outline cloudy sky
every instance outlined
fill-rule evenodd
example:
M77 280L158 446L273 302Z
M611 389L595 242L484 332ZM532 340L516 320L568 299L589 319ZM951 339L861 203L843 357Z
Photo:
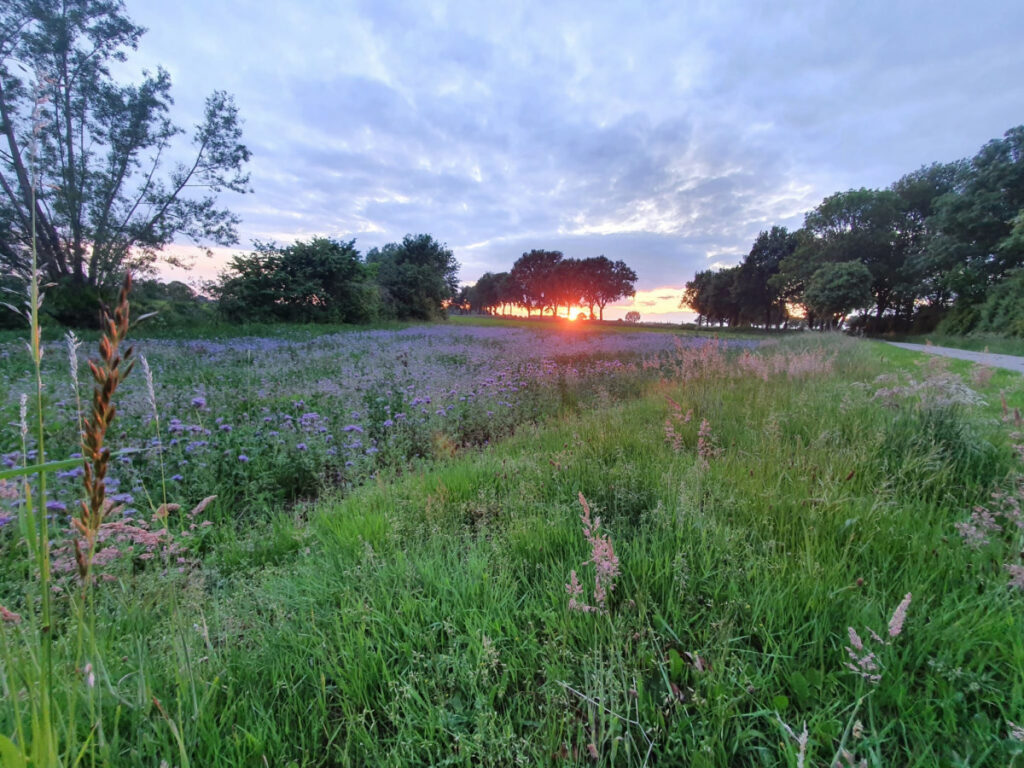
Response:
M179 124L197 123L205 96L216 87L235 94L250 150L253 194L223 198L243 218L240 249L254 239L288 242L318 234L355 239L363 251L412 233L429 232L454 250L464 283L509 267L525 249L557 249L574 258L600 255L627 261L639 275L636 305L625 304L612 318L634 307L648 320L677 320L681 288L697 269L738 262L760 230L775 224L799 226L805 212L834 190L885 185L923 164L973 155L983 143L1024 121L1024 2L960 2L629 2L466 3L309 0L255 3L243 0L126 0L130 17L150 30L125 71L163 65L172 75ZM231 249L198 261L188 277L214 276Z

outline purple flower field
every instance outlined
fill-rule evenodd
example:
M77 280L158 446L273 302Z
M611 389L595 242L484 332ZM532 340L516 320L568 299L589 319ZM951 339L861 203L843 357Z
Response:
M108 486L128 508L153 508L166 499L190 503L214 493L239 516L277 502L312 497L325 486L342 487L359 482L381 470L433 458L438 442L460 449L484 445L526 424L568 408L585 407L593 398L626 397L674 363L680 348L704 345L707 340L664 333L611 333L434 325L322 335L300 339L243 337L227 340L137 340L134 346L150 365L158 414L154 412L142 371L133 372L118 393L118 414L110 445L113 451L133 449L115 462ZM49 460L71 457L77 450L77 399L65 345L50 343L43 361L51 411L45 416L54 433L47 446ZM31 390L28 356L20 344L0 346L3 419L8 426L1 441L3 466L12 467L34 459L31 433L23 447L19 421L19 396ZM81 468L59 472L52 489L51 509L61 511L79 498ZM85 344L78 352L81 402L89 398ZM756 342L730 341L729 346L752 347Z

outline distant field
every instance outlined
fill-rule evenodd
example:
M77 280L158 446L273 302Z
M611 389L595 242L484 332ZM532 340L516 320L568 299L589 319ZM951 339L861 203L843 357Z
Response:
M1024 601L1020 517L1023 378L929 358L882 344L817 334L717 341L672 334L458 319L447 325L401 329L138 341L152 371L158 424L142 370L136 368L119 393L114 449L136 448L111 470L121 521L167 527L167 538L151 550L114 538L96 596L97 646L84 653L74 647L74 617L62 601L56 654L62 713L76 702L74 726L61 722L64 749L113 765L377 765L756 766L805 765L1019 765L1024 744L1013 734L1024 721ZM75 451L76 407L65 349L53 343L45 355L51 458ZM18 397L31 386L22 344L0 345L4 460L23 465ZM18 497L5 492L0 541L0 604L27 613ZM0 733L11 734L33 637L4 623L3 686ZM80 493L76 469L53 479L53 523L63 526ZM152 517L165 495L184 507L164 521ZM75 593L71 570L57 573L63 595ZM211 493L219 498L193 517L187 511ZM75 660L88 658L94 686Z

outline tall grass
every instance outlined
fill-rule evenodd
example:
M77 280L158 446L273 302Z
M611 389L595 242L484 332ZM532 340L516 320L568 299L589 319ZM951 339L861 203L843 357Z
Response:
M646 373L607 366L593 390L566 376L527 394L546 418L518 422L505 439L473 451L442 433L416 463L380 464L368 482L253 516L241 505L218 508L218 525L203 526L206 503L186 515L161 496L149 523L87 500L95 540L137 547L82 579L62 571L55 585L89 584L91 633L78 640L75 594L64 593L53 618L53 764L172 765L794 765L798 764L1019 765L1024 748L1014 729L1024 718L1024 622L1010 558L1020 548L1010 500L1021 495L1013 420L1001 421L1000 388L1011 412L1024 403L1020 381L999 376L986 383L989 406L972 405L950 373L918 367L904 351L846 339L800 338L748 353L681 347ZM42 634L28 631L39 580L23 604L5 606L27 617L21 625L5 622L1 728L9 754L30 754ZM17 564L27 551L4 538L3 600L28 571ZM987 525L971 511L985 505L1000 526L975 547L960 538L964 525Z

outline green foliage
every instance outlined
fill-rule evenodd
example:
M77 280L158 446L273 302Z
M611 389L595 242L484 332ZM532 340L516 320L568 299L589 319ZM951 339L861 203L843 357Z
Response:
M237 217L216 203L220 191L247 192L248 176L242 169L251 154L241 142L240 120L231 96L215 91L206 101L204 116L193 134L193 158L169 171L160 163L170 156L180 157L175 137L184 132L167 117L172 103L169 74L159 67L136 84L119 84L111 75L112 66L137 47L144 30L129 19L120 0L84 0L74 3L14 0L0 9L0 108L9 124L0 167L6 180L0 202L0 263L5 271L28 272L33 194L37 202L35 212L39 265L48 281L62 283L66 292L83 289L83 296L67 296L60 311L78 322L84 307L96 304L83 288L111 289L125 270L141 271L151 266L162 248L179 236L225 244L235 243ZM33 83L21 74L26 68L43 79Z
M345 242L317 236L308 242L299 241L285 248L259 243L251 254L235 256L214 291L218 297L218 311L229 320L239 322L273 319L285 322L314 323L365 323L375 319L378 312L377 291L370 279L370 272L362 262L353 240Z
M965 333L995 334L1024 339L1024 267L1010 274L1002 281L990 289L985 299L981 304L958 307L940 327L944 333Z
M686 283L681 306L690 308L698 314L701 319L711 323L728 323L732 327L739 323L740 305L735 296L734 287L740 267L717 270L705 270L697 273L693 280Z
M828 263L820 267L812 274L804 292L804 302L809 311L822 318L827 318L829 327L841 327L843 320L851 311L869 306L873 300L872 289L872 276L868 268L858 261L848 261L836 263Z
M415 236L407 235L401 243L390 243L379 249L374 248L367 255L366 262L372 268L374 277L381 290L382 313L387 317L403 320L432 320L446 317L446 304L456 297L458 265L451 250L436 241L428 233Z
M804 304L811 327L817 323L816 310L823 310L820 280L809 301L807 293L813 277L824 265L859 262L870 272L871 303L838 302L857 308L871 308L874 315L857 318L850 326L867 333L928 332L940 324L945 333L993 332L1016 334L1019 291L1014 277L1024 265L1024 125L985 145L972 159L943 164L935 163L905 175L886 189L858 189L832 194L806 214L803 228L791 236L779 227L761 234L741 266L716 273L701 272L688 284L683 303L706 319L732 324L760 322L767 326L781 316L785 302ZM846 312L823 311L834 320Z
M929 254L943 272L945 285L963 301L972 305L983 302L990 287L1005 278L1008 273L1024 265L1024 239L1019 238L1019 217L1024 209L1024 125L1007 130L1003 138L989 141L969 163L962 166L954 191L939 198L933 224L936 234L929 244Z

